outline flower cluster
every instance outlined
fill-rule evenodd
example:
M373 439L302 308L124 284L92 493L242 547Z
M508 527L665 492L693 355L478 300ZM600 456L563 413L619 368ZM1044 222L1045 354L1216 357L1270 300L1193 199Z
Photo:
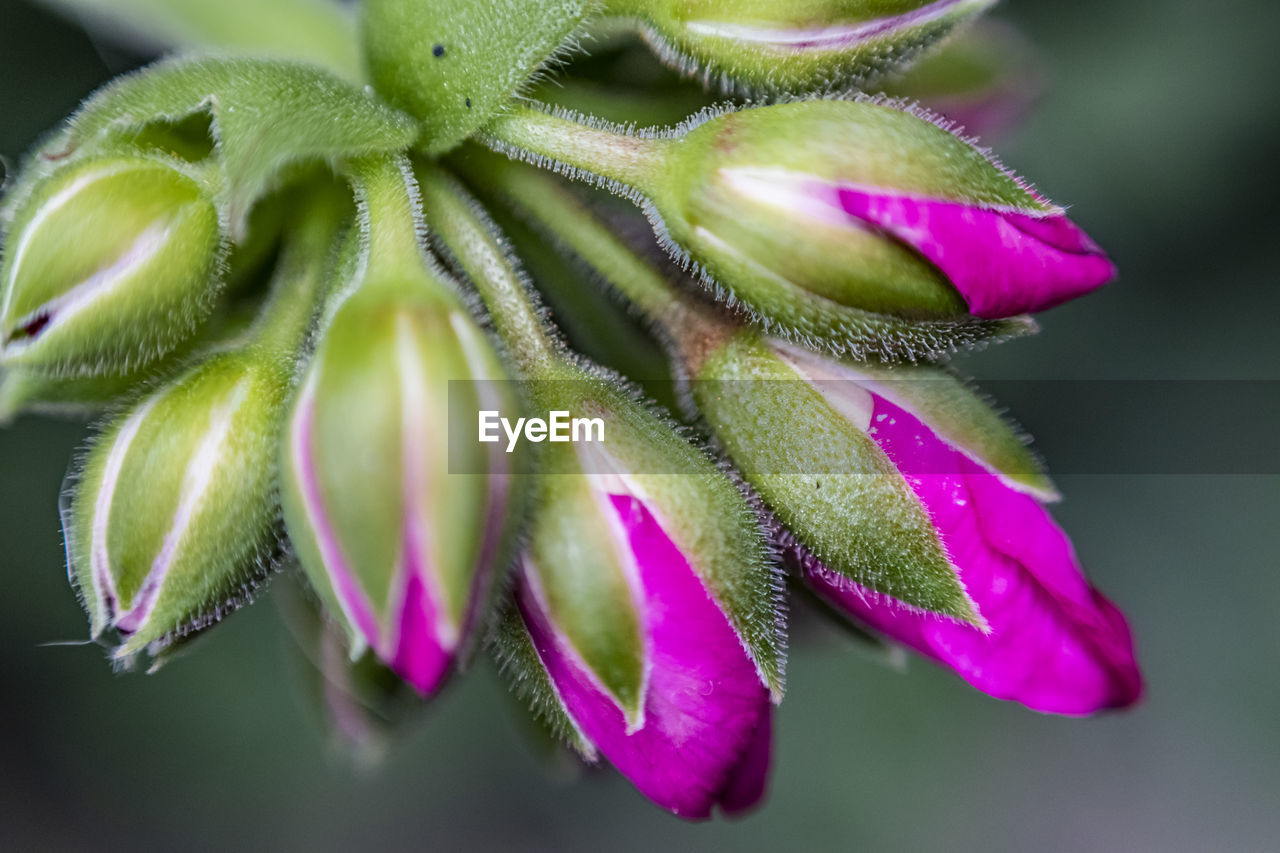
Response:
M942 663L979 690L1042 712L1082 715L1135 703L1143 690L1125 617L1091 585L1047 507L1057 493L1019 433L944 365L952 352L1034 331L1028 315L1090 292L1114 277L1110 259L1065 213L933 112L883 91L927 98L998 126L1027 98L1005 71L1026 66L1022 45L1000 28L968 27L991 0L364 0L356 18L317 2L275 57L242 55L210 35L218 53L171 58L110 83L30 154L0 207L0 411L107 411L71 482L64 522L70 573L97 637L118 665L156 661L254 597L264 580L286 566L308 589L287 610L340 733L362 743L407 695L430 699L483 647L549 730L589 761L605 759L652 801L686 819L742 811L762 799L770 766L772 711L783 695L788 590L807 590L853 626ZM647 398L630 377L569 350L516 255L553 248L642 313L666 348L680 390L675 414ZM477 418L551 413L588 416L600 429L579 440L503 444L476 436ZM708 107L704 91L640 62L636 33L669 65L730 98ZM643 209L654 234L638 234L625 207L572 181L604 187Z

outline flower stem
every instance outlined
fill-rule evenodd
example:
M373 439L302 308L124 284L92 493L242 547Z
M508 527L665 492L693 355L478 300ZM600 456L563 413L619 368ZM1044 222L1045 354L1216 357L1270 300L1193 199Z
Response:
M601 221L561 182L541 171L490 155L472 153L463 166L483 177L484 184L518 215L531 223L589 266L669 336L686 359L694 350L701 351L700 342L722 338L736 328L736 324L700 304L683 292L621 240Z
M326 184L304 194L298 205L302 212L287 233L283 253L274 279L272 292L265 307L249 333L256 345L282 358L292 358L308 330L326 290L335 240L348 214L349 203L337 187Z
M669 159L668 153L677 142L673 138L633 136L610 126L593 127L583 120L555 114L523 104L516 104L481 133L477 138L496 151L539 165L550 165L585 172L607 183L613 182L650 197L659 190L663 172Z
M554 371L564 360L563 349L542 314L542 310L488 217L457 181L433 163L423 163L417 166L427 220L432 233L467 275L485 303L500 338L523 378L538 378Z
M367 281L389 280L402 281L420 278L426 260L420 235L424 230L417 187L408 160L402 156L376 155L348 160L344 170L355 190L362 244L361 252L366 260L364 275Z

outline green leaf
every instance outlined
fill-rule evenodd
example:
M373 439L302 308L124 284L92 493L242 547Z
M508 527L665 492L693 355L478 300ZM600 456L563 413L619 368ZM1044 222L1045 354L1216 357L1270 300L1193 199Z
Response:
M165 122L176 123L202 112L209 114L222 176L218 205L238 238L254 202L272 188L283 169L300 161L340 158L406 149L417 135L416 123L368 93L322 70L292 62L235 58L182 58L163 61L113 82L90 98L70 120L69 125L27 160L20 185L6 201L6 211L18 204L29 181L70 157L81 157L94 150L128 145L129 137L151 125Z

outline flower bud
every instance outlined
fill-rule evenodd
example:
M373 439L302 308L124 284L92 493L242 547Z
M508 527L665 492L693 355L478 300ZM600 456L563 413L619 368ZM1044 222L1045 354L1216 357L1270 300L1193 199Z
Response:
M579 27L592 3L584 0L367 0L361 6L363 46L370 75L383 97L423 122L420 144L429 154L441 154L456 146L498 114L541 67L557 53Z
M649 799L684 818L706 818L717 804L729 812L749 807L762 795L768 765L770 696L780 694L781 653L774 577L764 558L754 515L726 476L647 411L597 379L539 382L534 407L554 394L554 406L603 418L605 441L543 446L541 478L530 540L519 565L516 600L538 672L510 665L522 656L512 651L503 655L519 680L542 679L553 687L536 693L554 708L542 712L566 720L582 753L591 760L601 753Z
M864 624L951 667L979 690L1046 712L1080 714L1134 703L1141 693L1141 682L1125 617L1086 580L1069 541L1039 502L1055 494L1017 435L968 390L947 375L931 369L887 369L841 362L783 344L748 349L703 373L774 378L774 382L714 382L696 394L718 436L793 533L805 580L829 603ZM913 530L927 535L971 605L972 617L957 621L909 597L910 585L862 581L832 537L841 523L825 515L832 490L855 525L845 533L854 541L871 542L877 534L903 540ZM839 455L856 440L860 460L876 460L880 473L858 486L861 503L845 492L840 473L858 470ZM787 485L788 475L759 474L763 459L764 465L788 458L799 484L812 487L812 497ZM828 426L827 440L806 455L798 443L820 441L811 426L820 419ZM891 487L898 506L873 497L882 485ZM794 395L787 409L776 409L770 395ZM873 559L885 551L881 542L861 555Z
M994 4L993 0L747 0L612 0L605 5L610 13L636 19L644 35L670 64L721 82L726 89L740 88L790 92L843 88L910 62L917 54Z
M173 164L157 158L111 157L77 162L52 174L26 199L7 234L4 263L0 273L0 357L7 364L59 375L83 375L104 372L122 373L150 363L189 339L212 308L223 246L218 214L212 199L199 182Z
M510 457L496 444L468 445L451 458L449 432L452 419L473 429L478 409L512 410L505 373L487 339L460 305L417 280L391 286L364 285L340 304L323 333L290 416L282 457L284 518L301 563L333 615L344 622L355 649L366 647L423 695L434 692L453 668L480 623L511 532Z
M150 647L151 652L216 620L245 597L268 566L276 540L275 477L275 434L288 383L288 370L253 348L219 353L141 399L106 430L91 449L72 498L67 535L71 571L90 617L93 636L114 627L124 640L114 654L119 661Z
M814 101L751 109L712 118L678 139L669 174L654 200L671 240L715 279L764 316L802 327L807 318L851 308L912 319L999 318L1046 309L1099 287L1113 277L1114 267L1096 245L1056 207L1037 195L972 145L909 112L870 102Z

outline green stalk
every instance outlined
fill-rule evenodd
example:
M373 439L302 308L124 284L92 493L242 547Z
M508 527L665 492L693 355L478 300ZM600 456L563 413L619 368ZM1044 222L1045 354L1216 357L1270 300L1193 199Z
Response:
M347 161L343 169L355 189L359 214L359 226L364 242L361 252L367 264L363 274L367 281L399 282L423 277L426 260L420 235L423 229L420 206L415 196L414 178L408 160L401 155L372 155Z
M478 139L498 151L540 165L545 161L585 172L607 181L612 181L650 197L658 194L669 159L668 153L679 142L674 138L630 136L608 126L595 127L573 119L521 104L513 104L511 108L478 135Z
M431 231L447 249L471 280L489 311L498 334L523 378L538 378L554 372L563 361L562 348L542 315L541 310L492 224L476 202L457 181L433 163L421 163L417 169L428 225Z
M342 194L332 187L327 186L305 194L298 207L304 211L286 232L282 257L274 277L271 294L261 314L249 331L250 338L257 347L279 358L292 358L305 338L326 291L335 241L347 214L348 204Z

